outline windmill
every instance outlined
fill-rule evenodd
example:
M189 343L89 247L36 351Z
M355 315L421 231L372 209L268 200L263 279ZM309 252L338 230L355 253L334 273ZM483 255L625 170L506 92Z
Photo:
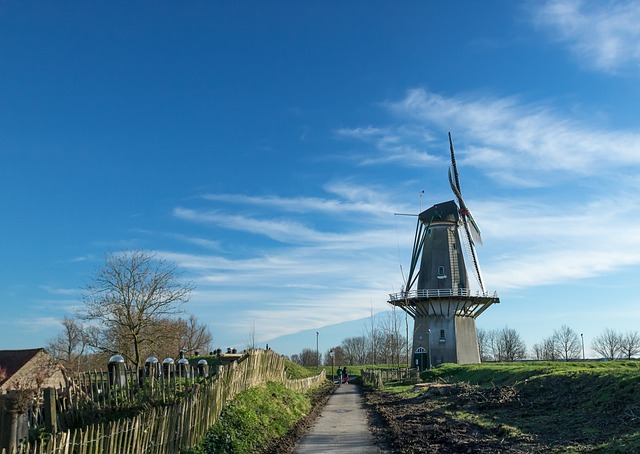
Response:
M490 295L486 290L478 260L476 244L482 244L480 229L463 199L451 133L449 133L451 164L448 174L450 185L457 201L452 200L434 205L419 214L415 232L410 267L403 292L390 294L389 303L402 309L414 319L413 354L414 365L421 370L442 363L479 363L480 359L475 320L492 304L500 302L496 292ZM480 289L474 292L470 288L467 264Z

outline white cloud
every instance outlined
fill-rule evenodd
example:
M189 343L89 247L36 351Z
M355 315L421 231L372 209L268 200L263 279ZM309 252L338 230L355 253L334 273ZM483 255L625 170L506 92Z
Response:
M331 195L337 196L337 198L305 197L286 197L270 195L250 196L242 194L219 194L211 193L201 196L205 200L234 204L234 206L243 205L281 210L293 213L299 213L341 215L365 214L376 217L388 217L388 214L397 209L397 205L390 202L383 188L358 185L344 180L331 182L324 185L324 190ZM174 214L184 217L188 214L178 211Z
M353 153L353 159L360 165L378 165L392 163L398 163L408 166L419 167L428 165L435 162L440 162L439 158L427 152L433 138L428 130L418 125L413 124L392 127L376 128L371 126L354 128L341 128L336 131L337 137L365 142L373 145L378 152L373 154L368 149L366 154Z
M56 295L73 296L79 296L82 290L78 288L74 289L62 288L56 288L45 285L39 286L48 293Z
M515 98L492 98L469 95L449 98L420 89L409 90L404 100L387 104L392 112L411 121L453 131L455 146L457 137L460 141L456 147L464 162L497 174L527 174L527 186L541 185L539 179L552 172L563 172L563 177L599 175L609 169L619 169L631 165L640 165L640 134L629 131L609 131L565 117L546 106L538 104L522 104Z
M548 203L528 204L516 201L481 204L480 208L485 236L491 238L487 241L494 249L489 267L485 267L485 275L493 288L521 288L569 282L609 273L622 268L640 265L640 238L637 234L637 225L640 220L640 199L621 196L598 199L584 205L579 204L569 207ZM625 198L627 203L618 203Z
M23 319L18 319L13 322L20 326L21 326L23 330L30 332L34 332L47 331L53 329L57 329L61 327L60 323L60 319L53 317L35 317L31 318Z
M604 72L615 72L628 66L634 67L636 71L640 62L640 4L635 1L593 1L587 2L579 0L552 0L542 5L535 14L535 21L538 25L550 29L558 40L567 44L579 61Z

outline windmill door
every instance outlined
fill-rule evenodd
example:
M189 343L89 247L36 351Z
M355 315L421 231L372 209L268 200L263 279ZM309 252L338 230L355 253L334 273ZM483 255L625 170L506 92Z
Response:
M428 355L426 351L422 346L416 349L414 356L414 364L418 371L422 371L428 368Z

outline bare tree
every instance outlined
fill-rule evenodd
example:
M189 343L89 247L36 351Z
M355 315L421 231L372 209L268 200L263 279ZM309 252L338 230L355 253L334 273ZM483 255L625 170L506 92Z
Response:
M180 326L181 334L181 349L189 354L193 354L197 351L206 352L211 349L212 340L212 336L207 324L201 323L195 315L191 314L187 319L179 319L178 322Z
M401 315L394 305L393 310L387 313L387 317L383 320L380 339L377 343L379 351L383 361L387 364L400 364L402 356L404 356L406 343L404 337L401 332L402 324ZM365 359L357 364L363 364L367 361Z
M578 334L569 327L563 324L559 330L554 330L553 337L552 335L554 349L560 359L567 361L573 359L579 358L581 353L581 343Z
M256 322L252 321L250 326L249 337L247 343L247 349L255 349L256 347L256 334L255 323Z
M325 355L325 360L324 365L331 365L332 361L329 353L332 349L334 355L333 359L333 363L336 367L346 363L346 356L343 349L339 346L328 349Z
M388 364L390 361L390 354L391 356L389 341L388 343L387 335L380 326L376 326L374 330L371 332L367 341L371 348L369 348L366 356L362 360L361 364ZM373 351L373 346L375 346L375 351Z
M342 342L341 347L345 355L345 364L352 365L361 365L365 363L367 358L367 342L364 336L345 338Z
M377 364L377 353L378 343L377 345L378 332L375 315L371 305L370 312L370 316L368 320L368 326L369 330L368 335L368 340L370 352L369 353L370 361L373 365Z
M557 353L555 341L553 335L542 340L542 342L533 346L532 353L533 358L537 360L553 361L558 358Z
M78 371L80 364L79 364L86 347L85 337L83 331L82 326L78 320L65 316L61 322L63 328L61 333L47 344L47 350L55 360L61 363L69 371Z
M603 357L612 360L618 358L622 352L622 347L621 349L622 341L621 336L612 329L607 328L598 336L592 341L591 348Z
M141 360L150 356L162 358L175 358L182 350L188 355L193 355L197 351L206 353L210 350L212 342L212 336L206 324L200 322L195 315L191 314L186 318L173 318L165 317L152 322L143 330L142 337L147 340L145 344L141 346L140 353ZM130 343L124 342L117 346L120 352L126 352L133 357L133 350ZM114 339L121 337L126 340L126 336L114 335L109 336ZM93 339L97 335L91 335L91 330L87 330Z
M316 366L318 359L318 355L315 349L304 348L300 354L291 356L291 360L303 366L308 367Z
M630 359L634 356L640 353L640 336L637 331L627 331L625 334L620 336L620 342L621 340L620 349L622 354L626 359Z
M477 334L479 350L481 362L490 361L491 358L488 352L489 346L488 347L489 341L488 332L482 328L477 328Z
M140 348L140 357L143 359L152 356L163 358L175 358L183 348L182 339L183 334L186 328L184 320L165 317L148 324L143 331L142 336L147 341ZM127 337L113 334L112 338L121 338L125 340L118 346L119 352L128 352L128 356L133 356L133 350L132 345L126 341ZM98 332L94 337L98 336L102 333Z
M489 350L492 358L497 361L504 361L509 362L526 358L526 345L515 329L506 327L498 330L493 330L487 334Z
M497 341L497 337L499 330L494 329L492 330L485 331L483 342L484 346L483 347L485 357L485 361L498 361L497 355L499 357L500 347Z
M543 358L543 348L541 344L537 343L533 345L531 353L531 358L535 360L542 360Z
M176 266L157 258L152 254L142 251L133 251L107 255L104 265L96 271L85 288L84 298L85 308L78 312L79 317L90 325L89 345L97 351L121 354L138 369L142 360L141 354L144 347L152 342L150 328L162 318L175 316L179 311L181 305L189 300L193 285L189 282L181 282Z
M291 361L297 364L302 364L302 362L299 354L292 354L289 358Z
M553 336L551 336L544 339L542 344L543 350L543 359L549 361L554 361L558 359L557 352L554 341Z

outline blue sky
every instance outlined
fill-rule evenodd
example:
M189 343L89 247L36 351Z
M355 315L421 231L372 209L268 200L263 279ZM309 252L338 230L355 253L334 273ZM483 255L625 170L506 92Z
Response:
M176 263L197 287L187 308L210 326L216 346L245 347L254 324L256 339L288 355L315 346L317 330L322 351L362 331L362 318L387 310L388 293L399 291L402 281L400 266L408 270L415 219L393 216L398 212L410 213L453 198L447 179L448 156L447 131L453 132L463 193L484 235L479 254L487 289L498 291L502 302L484 313L477 324L485 329L515 327L530 347L564 324L583 334L587 344L606 327L636 331L639 321L640 225L640 4L602 1L308 2L28 2L9 0L0 4L0 190L3 211L0 221L0 348L38 348L60 331L59 320L79 307L82 286L107 253L142 248Z

